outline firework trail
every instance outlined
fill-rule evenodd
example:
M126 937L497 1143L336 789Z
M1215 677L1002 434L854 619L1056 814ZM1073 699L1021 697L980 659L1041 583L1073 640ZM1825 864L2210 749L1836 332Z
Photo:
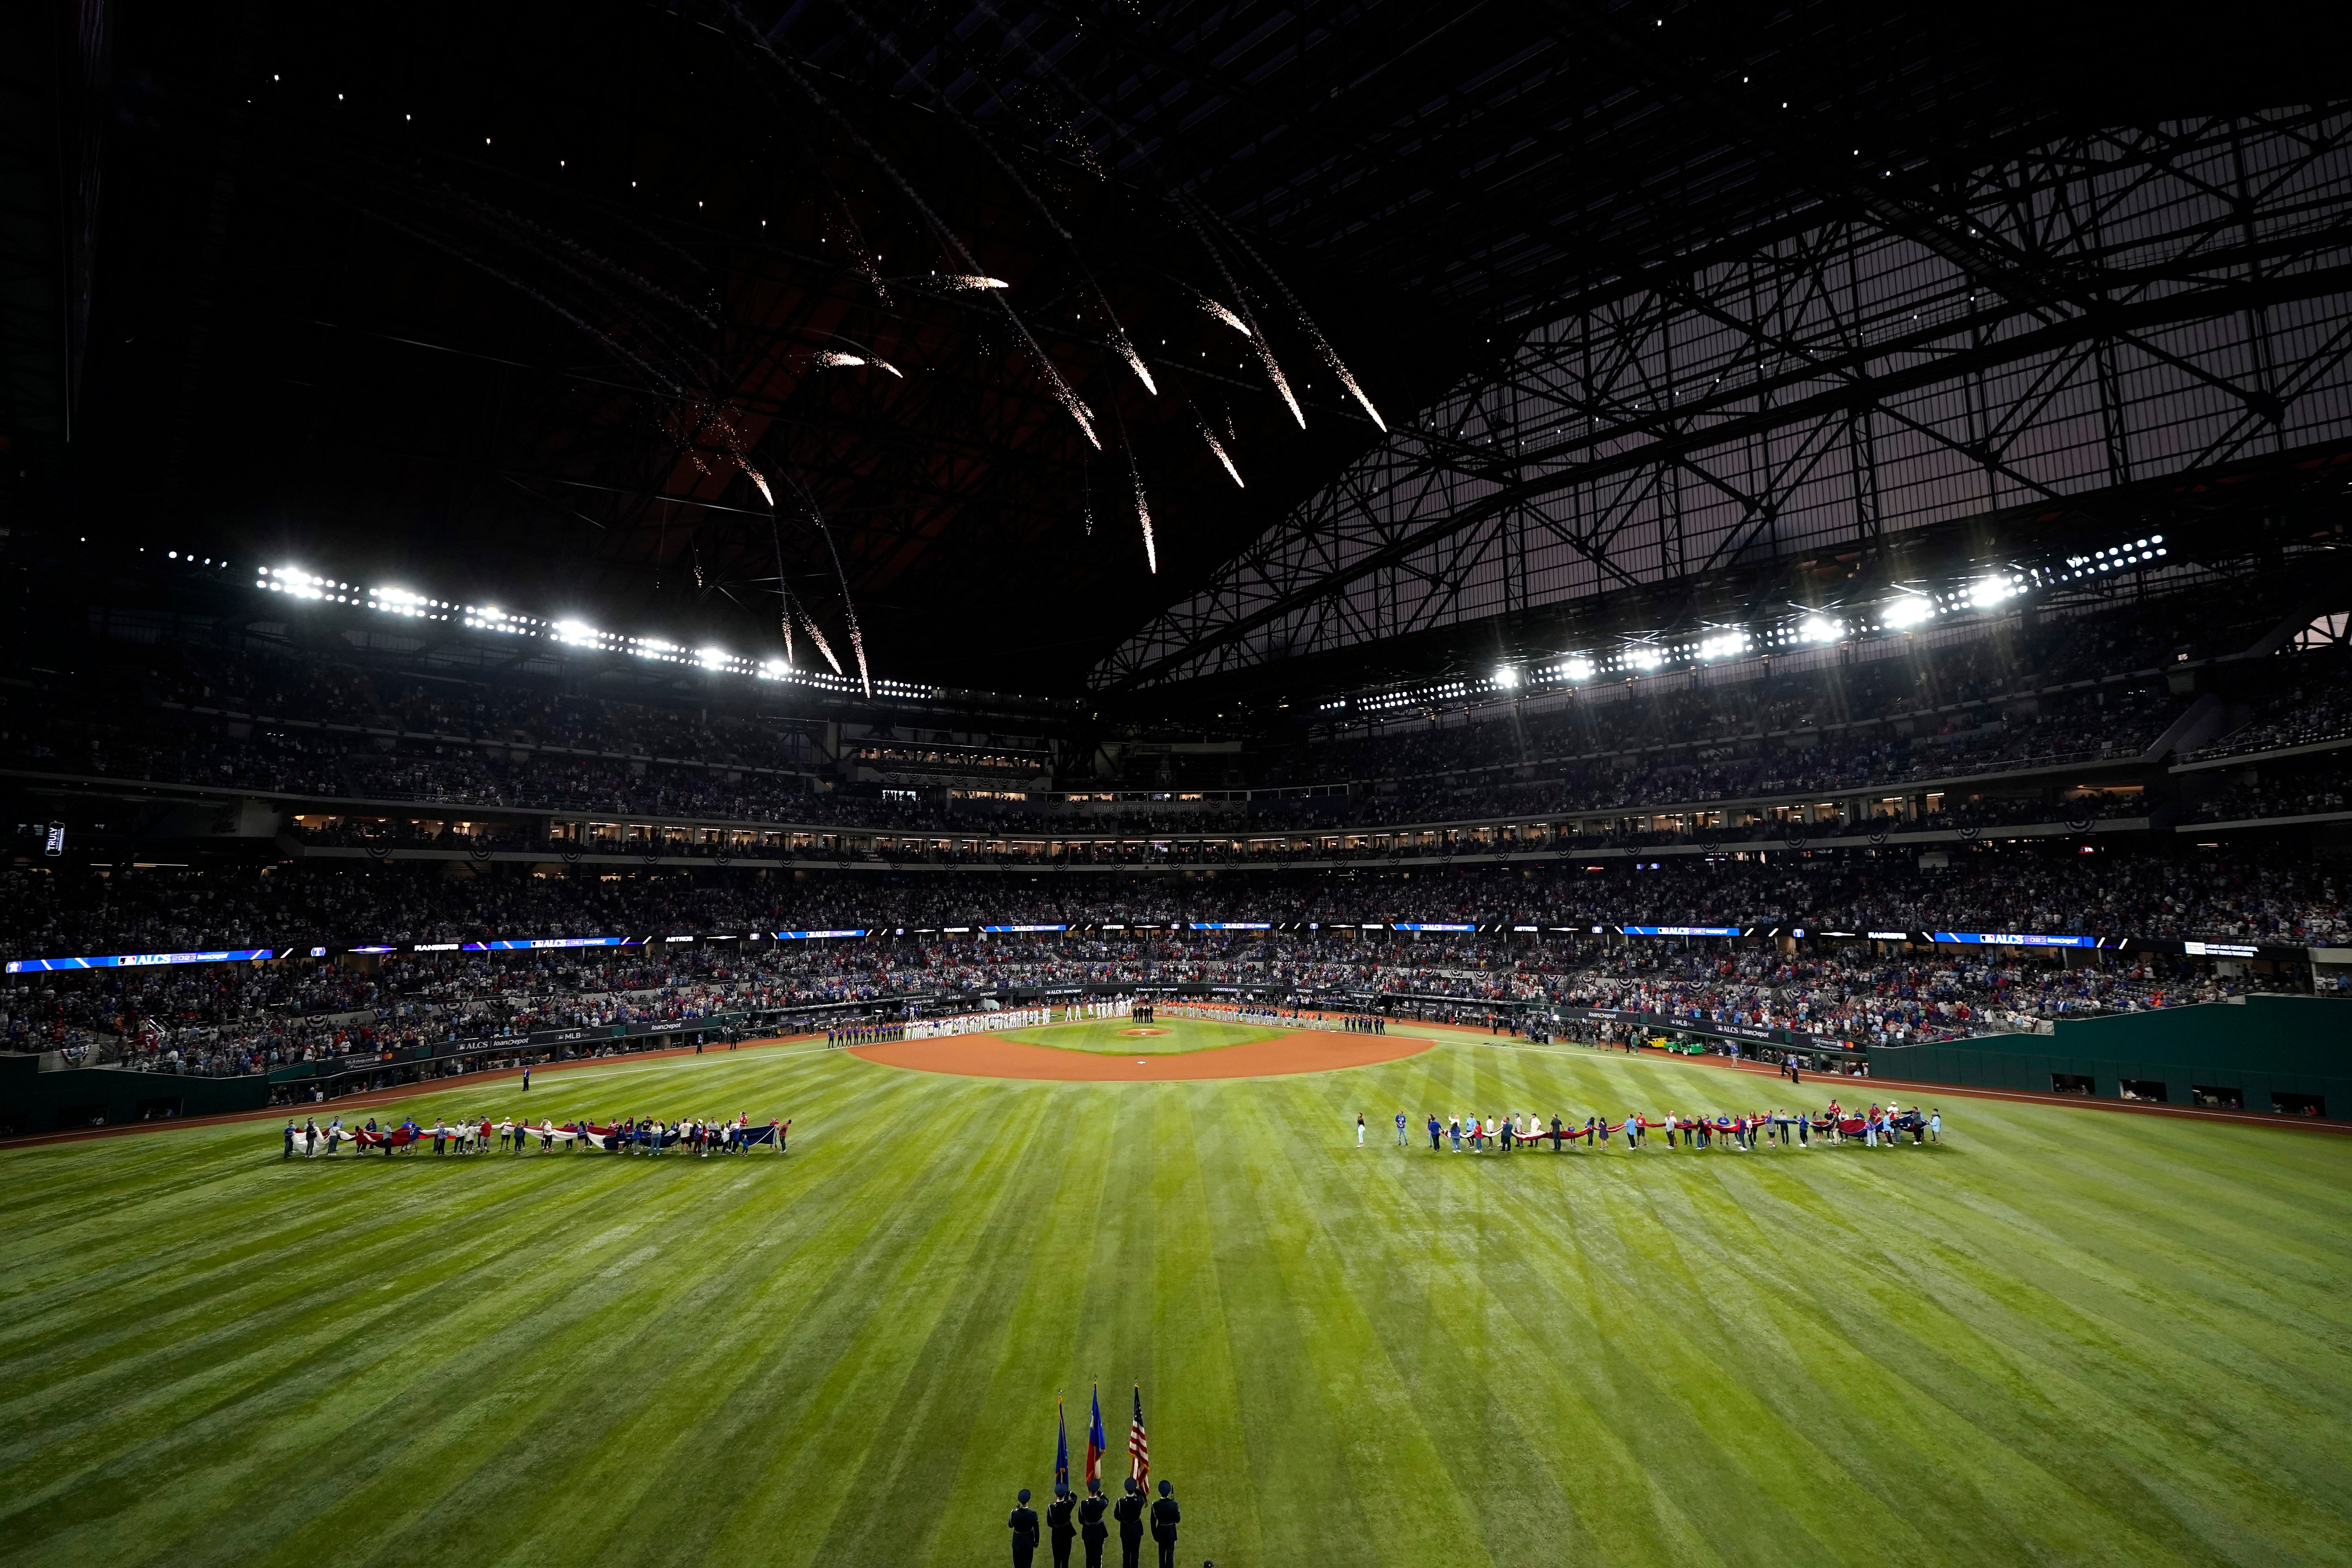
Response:
M1127 448L1139 519L1150 572L1157 575L1156 545L1148 500L1134 458L1131 444L1124 444Z
M1247 298L1227 267L1223 257L1194 214L1191 204L1171 191L1171 198L1217 268L1242 314L1239 322L1251 342L1270 379L1301 429L1306 427L1303 412L1249 307Z
M726 14L750 43L774 65L892 184L922 217L938 239L961 261L969 276L983 277L976 259L953 230L941 220L914 187L893 165L744 15L736 0L719 0ZM986 290L1029 350L1051 392L1093 446L1101 449L1090 413L1006 300L1002 288Z
M1089 290L1094 294L1108 323L1112 345L1150 395L1158 395L1155 382L1066 226L980 127L971 121L954 103L934 89L933 103L961 126L991 158L1046 225L1065 242ZM836 8L863 32L877 48L890 54L909 77L924 75L893 42L871 27L859 7L846 0L836 0ZM1009 114L1020 114L1006 93L957 44L952 33L939 40L942 52L954 55L961 69L971 75ZM1106 177L1089 145L1080 139L1066 117L1055 115L1055 130L1076 153L1084 167L1099 180Z
M1204 294L1196 294L1197 301L1203 310L1247 338L1255 337L1248 326L1235 313L1216 300Z
M1306 424L1303 412L1283 372L1249 310L1247 301L1219 251L1175 187L1160 175L1162 189L1202 244L1234 295L1240 315L1203 298L1204 304L1215 314L1248 336L1270 379L1302 430ZM1019 28L1006 26L1003 37L1024 52L1043 74L1059 82L1074 97L1084 100L1052 58L1036 47ZM1107 115L1118 134L1157 176L1160 171L1148 152L1128 130L1124 121L1113 115ZM980 0L980 6L1003 27L1003 18L987 0Z
M1202 209L1257 267L1264 275L1270 279L1311 337L1325 363L1382 432L1388 431L1385 421L1311 317L1278 273L1266 263L1241 232L1213 211Z
M1192 410L1200 433L1212 452L1222 464L1238 488L1246 488L1244 480L1224 446L1196 407Z
M872 684L860 627L843 563L833 536L814 495L805 483L794 481L794 489L807 516L825 543L835 569L841 594L845 624L865 696L872 698ZM841 667L812 618L807 624L812 637L839 674Z

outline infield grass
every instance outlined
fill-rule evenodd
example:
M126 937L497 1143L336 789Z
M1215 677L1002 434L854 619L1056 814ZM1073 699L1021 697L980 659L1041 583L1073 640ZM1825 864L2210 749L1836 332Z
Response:
M8 1563L1001 1563L1013 1489L1047 1483L1058 1390L1081 1456L1089 1381L1098 1379L1117 1468L1131 1382L1141 1383L1156 1468L1179 1488L1187 1564L2058 1564L2345 1563L2352 1550L2352 1138L2063 1108L1947 1099L1940 1149L1440 1154L1378 1129L1397 1109L1587 1114L1769 1106L1786 1087L1695 1064L1455 1040L1398 1063L1318 1076L1157 1085L961 1080L793 1047L583 1068L421 1095L390 1112L793 1116L792 1153L712 1159L540 1155L280 1162L274 1121L0 1152L9 1212L0 1247L0 1555Z
M1179 1016L1161 1023L1139 1026L1126 1018L1091 1020L998 1032L1001 1037L1037 1045L1116 1056L1143 1057L1185 1053L1276 1039L1294 1031ZM1139 1037L1123 1033L1137 1028L1160 1031Z

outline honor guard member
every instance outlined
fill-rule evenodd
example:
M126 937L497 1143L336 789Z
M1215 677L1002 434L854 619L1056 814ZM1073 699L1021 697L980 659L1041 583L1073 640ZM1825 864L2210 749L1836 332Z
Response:
M1056 1482L1055 1500L1045 1510L1045 1519L1055 1568L1068 1568L1072 1540L1075 1534L1073 1521L1076 1502L1066 1483Z
M1013 1568L1030 1568L1039 1534L1039 1521L1037 1512L1028 1506L1032 1496L1028 1488L1018 1490L1016 1505L1008 1517Z
M1080 1501L1076 1512L1085 1555L1085 1568L1101 1568L1102 1554L1108 1531L1103 1521L1109 1509L1110 1500L1101 1495L1099 1479L1087 1480L1087 1495Z
M1172 1495L1172 1485L1163 1479L1159 1484L1159 1499L1150 1505L1151 1531L1158 1547L1159 1568L1174 1568L1181 1510Z
M1137 1568L1144 1525L1143 1519L1145 1501L1131 1476L1125 1483L1125 1492L1113 1506L1113 1514L1118 1527L1122 1554L1122 1568Z

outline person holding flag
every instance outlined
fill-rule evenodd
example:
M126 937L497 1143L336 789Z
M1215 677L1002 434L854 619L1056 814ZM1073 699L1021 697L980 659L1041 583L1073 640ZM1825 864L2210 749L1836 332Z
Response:
M1061 1399L1057 1394L1057 1436L1054 1477L1055 1499L1045 1510L1045 1520L1055 1568L1068 1568L1071 1542L1075 1533L1072 1518L1076 1504L1070 1488L1066 1420Z
M1145 1495L1150 1468L1149 1446L1141 1412L1139 1384L1134 1387L1133 1410L1128 1445L1131 1479L1138 1493Z
M1087 1495L1079 1503L1077 1513L1085 1554L1085 1568L1102 1568L1102 1556L1108 1531L1104 1521L1109 1507L1109 1500L1102 1495L1099 1479L1089 1479L1087 1483Z
M1086 1466L1086 1479L1091 1482L1100 1481L1100 1462L1107 1449L1107 1446L1099 1404L1098 1384L1094 1386L1091 1404L1091 1415Z

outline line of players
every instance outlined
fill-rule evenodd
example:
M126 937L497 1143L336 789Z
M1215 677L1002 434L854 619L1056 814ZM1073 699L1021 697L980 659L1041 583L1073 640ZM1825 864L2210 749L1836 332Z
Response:
M1852 1142L1874 1148L1896 1146L1906 1133L1913 1144L1940 1143L1941 1110L1872 1104L1864 1111L1849 1111L1833 1101L1823 1112L1774 1110L1762 1113L1688 1117L1667 1113L1654 1121L1632 1112L1617 1124L1589 1116L1580 1126L1554 1114L1547 1129L1537 1116L1446 1117L1428 1112L1425 1129L1433 1152L1443 1152L1450 1140L1453 1152L1509 1152L1549 1142L1555 1153L1570 1143L1580 1142L1586 1151L1606 1150L1612 1137L1622 1136L1628 1152L1648 1146L1651 1132L1664 1132L1665 1146L1747 1152L1767 1144L1807 1150L1818 1142L1834 1146ZM1401 1110L1394 1116L1398 1146L1407 1144L1408 1115ZM1362 1143L1362 1119L1359 1118L1359 1143Z
M672 1149L703 1155L744 1152L760 1146L784 1153L790 1121L755 1126L740 1114L735 1121L619 1119L609 1124L544 1121L536 1127L507 1118L494 1124L487 1118L438 1121L428 1128L411 1119L380 1127L373 1117L362 1127L346 1129L338 1116L322 1128L310 1118L299 1129L290 1118L283 1130L283 1159L336 1154L346 1141L359 1152L416 1153L429 1138L435 1155L487 1153L494 1142L499 1152L524 1153L534 1138L544 1153L559 1148L657 1155Z

